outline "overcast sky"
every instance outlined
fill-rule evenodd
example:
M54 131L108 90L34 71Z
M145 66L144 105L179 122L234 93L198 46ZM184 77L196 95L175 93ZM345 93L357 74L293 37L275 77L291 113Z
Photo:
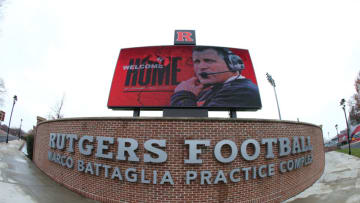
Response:
M65 117L132 116L132 111L114 111L107 109L107 100L118 55L121 48L160 45L173 45L174 29L196 29L197 45L210 45L248 49L252 58L263 106L261 110L254 112L238 112L238 117L255 118L278 119L278 115L273 88L266 79L266 72L270 73L276 81L282 120L301 121L323 126L324 137L336 135L335 124L339 125L339 130L346 129L344 114L338 103L343 98L348 100L355 92L354 81L360 68L360 1L331 1L327 0L321 1L273 1L192 1L183 0L179 1L92 1L4 0L0 9L0 77L4 80L7 91L4 104L0 108L7 113L5 123L8 124L14 95L18 96L13 115L11 127L19 127L21 117L23 121L23 129L28 130L36 123L36 116L47 117L53 106L65 95L63 113ZM228 112L210 112L211 117L228 116ZM141 112L143 116L160 116L162 112Z

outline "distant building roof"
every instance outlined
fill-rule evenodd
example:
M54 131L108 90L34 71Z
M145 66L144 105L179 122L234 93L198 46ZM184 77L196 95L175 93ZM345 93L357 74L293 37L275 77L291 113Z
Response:
M37 117L37 123L39 123L45 121L46 121L46 119L42 117L38 116Z
M0 136L6 136L7 132L4 131L0 129ZM11 134L9 133L9 135L13 135Z
M0 136L6 136L6 132L0 129Z

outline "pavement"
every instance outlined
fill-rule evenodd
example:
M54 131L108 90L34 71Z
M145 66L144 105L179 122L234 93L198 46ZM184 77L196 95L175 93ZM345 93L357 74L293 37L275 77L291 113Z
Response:
M346 154L332 151L325 154L325 169L323 174L319 180L314 183L311 187L294 197L286 201L286 203L355 203L360 203L360 159L356 157Z
M83 197L69 190L52 180L35 166L24 154L21 150L21 146L25 143L21 140L14 140L7 143L0 143L0 203L26 202L27 203L46 203L50 202L57 203L69 202L86 203L95 203L96 201ZM360 159L356 157L333 151L325 153L325 169L324 173L319 180L306 190L294 197L283 203L337 203L341 202L348 203L360 203Z
M98 202L93 200L85 198L69 190L52 180L35 166L31 160L30 160L19 150L24 143L22 140L12 140L7 144L4 142L0 144L0 203L7 203L21 202L28 203L50 203L48 202L57 203L69 202L86 203L93 203Z

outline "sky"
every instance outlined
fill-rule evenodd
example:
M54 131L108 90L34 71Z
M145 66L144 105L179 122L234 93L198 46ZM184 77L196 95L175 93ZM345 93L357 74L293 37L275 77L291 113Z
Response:
M270 73L275 81L282 120L299 121L323 126L324 140L336 135L335 123L341 131L346 128L344 113L339 103L342 98L349 99L355 93L354 82L360 68L360 1L354 0L331 1L333 0L271 1L226 1L171 1L167 0L139 1L99 1L79 0L75 1L21 0L2 0L0 10L0 77L4 80L7 92L0 110L6 111L7 115L4 122L8 125L14 95L19 96L12 117L11 127L19 127L23 118L22 129L29 130L36 124L36 116L46 117L65 94L63 113L65 117L77 117L132 116L132 111L114 111L107 108L107 102L113 75L120 49L134 47L164 45L173 45L174 30L181 29L196 30L196 45L208 45L248 49L253 62L262 101L262 109L255 112L237 112L238 118L279 119L273 87L268 83L265 73ZM228 117L228 112L209 112L210 117ZM141 112L141 116L162 116L160 111Z

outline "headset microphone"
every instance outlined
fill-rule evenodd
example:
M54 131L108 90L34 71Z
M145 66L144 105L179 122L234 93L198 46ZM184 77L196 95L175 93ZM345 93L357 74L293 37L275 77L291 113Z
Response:
M206 72L202 72L199 74L202 78L207 79L209 75L213 75L218 74L229 72L234 72L232 71L224 71L220 72L212 72L208 73Z

